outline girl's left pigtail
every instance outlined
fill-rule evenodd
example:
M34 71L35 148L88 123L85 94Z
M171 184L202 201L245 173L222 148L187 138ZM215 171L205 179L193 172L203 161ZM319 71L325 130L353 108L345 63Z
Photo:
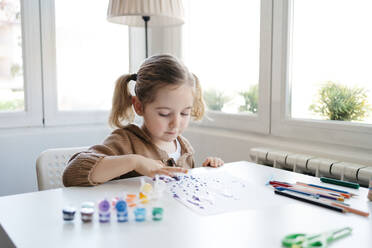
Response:
M130 75L131 74L125 74L118 78L115 84L114 94L113 95L111 112L109 118L109 122L110 126L119 128L123 128L124 126L121 121L126 121L131 122L134 118L134 113L132 107L132 97L129 90L128 85L129 81L134 80L134 74Z
M194 78L195 82L195 98L192 110L191 115L194 119L195 120L200 120L203 118L205 111L205 106L203 98L202 90L198 77L194 74L192 74Z

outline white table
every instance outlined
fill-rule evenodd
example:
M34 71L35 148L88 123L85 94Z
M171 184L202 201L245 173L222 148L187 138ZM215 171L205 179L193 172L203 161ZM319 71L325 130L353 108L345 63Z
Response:
M149 220L145 222L139 223L132 220L127 223L118 223L114 217L110 223L100 224L96 216L92 223L82 223L78 212L73 223L63 222L61 210L67 204L78 206L84 201L99 201L106 197L110 199L125 192L138 192L140 184L139 178L132 178L107 183L96 187L73 187L2 197L0 199L0 223L14 244L18 247L235 247L280 247L281 240L286 234L301 232L312 233L347 226L352 227L353 231L352 235L334 243L330 247L372 247L372 217L366 218L349 213L343 214L280 196L273 193L261 199L253 199L255 207L245 210L209 216L198 215L169 196L164 196L164 219L159 222ZM321 184L317 178L264 166L248 162L235 162L226 165L217 170L225 170L235 176L242 178L251 184L263 187L268 180L274 176L275 180L291 182L300 181ZM367 200L367 191L364 187L358 190L348 189L348 191L359 194L358 199L348 201L354 206L372 212L372 203ZM0 228L1 247L5 246L5 233L1 234ZM271 187L266 187L267 191L272 191Z

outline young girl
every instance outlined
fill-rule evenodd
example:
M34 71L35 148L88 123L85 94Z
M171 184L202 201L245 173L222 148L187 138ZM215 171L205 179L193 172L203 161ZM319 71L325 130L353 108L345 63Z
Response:
M118 128L109 135L101 145L92 146L88 150L75 154L70 160L63 174L63 182L65 186L87 186L100 184L115 178L125 178L143 175L153 177L157 174L163 174L171 176L178 172L185 172L190 168L194 168L193 149L187 140L181 135L188 125L191 116L199 121L204 115L204 106L201 88L196 76L190 73L184 65L175 57L168 55L156 55L145 60L136 74L122 76L117 80L113 98L111 114L109 120L110 125ZM203 166L219 167L224 163L220 158L209 157L204 161ZM137 115L142 116L144 122L141 128L132 124L123 126L122 121L132 122L134 117L133 108ZM134 90L135 96L131 95L127 85L131 80L136 81Z

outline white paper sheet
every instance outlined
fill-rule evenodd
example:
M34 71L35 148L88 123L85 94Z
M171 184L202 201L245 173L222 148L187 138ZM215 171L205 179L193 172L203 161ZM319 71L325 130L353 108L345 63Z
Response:
M258 207L262 207L262 201L257 207L255 201L259 194L261 199L263 194L273 198L273 192L268 187L252 185L239 178L233 176L225 171L214 170L216 171L209 170L201 173L195 173L191 172L187 174L177 174L176 179L162 177L166 183L168 193L184 205L199 214L205 215L209 215L233 211Z

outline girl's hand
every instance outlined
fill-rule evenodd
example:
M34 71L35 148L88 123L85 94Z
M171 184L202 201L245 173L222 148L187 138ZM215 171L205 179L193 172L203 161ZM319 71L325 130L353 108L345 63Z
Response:
M135 171L145 176L151 177L155 177L156 174L160 174L165 175L172 177L174 176L174 173L187 173L187 169L179 167L169 167L164 165L160 160L156 160L144 157L142 157L137 163Z
M216 167L214 168L222 166L224 163L225 162L221 159L217 157L207 157L205 161L204 161L202 165L205 166Z

